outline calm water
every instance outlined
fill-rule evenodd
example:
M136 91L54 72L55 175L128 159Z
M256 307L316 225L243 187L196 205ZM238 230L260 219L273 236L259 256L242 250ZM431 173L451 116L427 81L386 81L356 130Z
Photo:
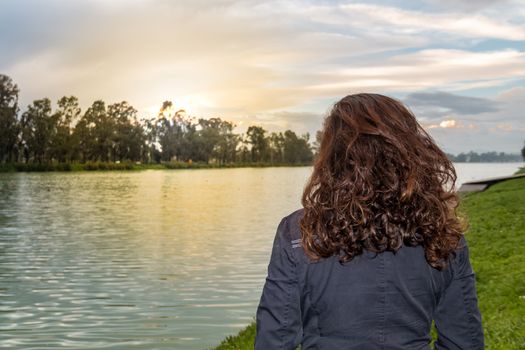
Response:
M283 216L300 207L300 198L304 183L311 172L311 167L284 167L192 170L151 170L139 172L29 173L0 174L0 348L21 349L210 349L227 335L235 333L253 320L264 279L272 242L278 222ZM512 174L522 163L456 164L460 182L478 178Z

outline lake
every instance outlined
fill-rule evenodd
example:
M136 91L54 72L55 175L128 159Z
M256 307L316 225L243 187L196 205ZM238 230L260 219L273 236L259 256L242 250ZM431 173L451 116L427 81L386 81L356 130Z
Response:
M311 167L273 167L220 169L50 173L0 173L0 348L21 349L211 349L227 335L235 333L253 320L264 280L272 243L279 220L300 206L300 197ZM458 182L514 173L524 163L457 163Z

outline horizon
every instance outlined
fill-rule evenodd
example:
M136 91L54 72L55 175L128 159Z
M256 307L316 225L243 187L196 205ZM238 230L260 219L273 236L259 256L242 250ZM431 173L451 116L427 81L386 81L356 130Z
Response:
M20 89L19 107L22 113L33 100L49 97L54 107L59 97L76 95L84 112L96 100L100 99L109 104L125 100L138 110L138 118L155 117L163 101L171 100L177 109L185 109L190 116L206 119L216 117L238 124L235 133L242 133L250 125L260 125L270 132L284 132L287 128L299 134L309 133L312 143L331 104L345 95L358 92L374 92L394 97L406 104L442 149L448 154L499 152L519 154L525 138L525 119L522 112L522 102L525 98L525 15L523 1L481 1L476 3L426 0L420 3L402 1L344 2L309 1L243 2L226 0L212 3L201 1L171 3L159 0L69 2L56 0L44 1L8 1L1 3L0 24L0 73L10 76Z

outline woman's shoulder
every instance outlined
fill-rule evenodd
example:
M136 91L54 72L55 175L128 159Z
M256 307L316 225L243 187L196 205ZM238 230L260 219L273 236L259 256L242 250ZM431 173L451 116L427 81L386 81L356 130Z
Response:
M300 225L299 221L302 217L304 213L304 208L300 208L293 211L284 217L288 226L287 227L287 239L289 239L292 245L296 245L296 244L300 243L301 237Z
M304 213L304 208L301 207L291 212L287 215L286 214L286 218L296 220L300 219Z

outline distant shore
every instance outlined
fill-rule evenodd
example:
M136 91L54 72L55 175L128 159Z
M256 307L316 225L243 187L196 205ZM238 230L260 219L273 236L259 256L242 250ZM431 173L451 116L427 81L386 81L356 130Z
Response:
M124 162L88 162L82 163L78 162L68 163L45 163L41 164L35 163L14 163L0 164L0 172L43 172L56 171L60 172L83 171L105 171L142 170L147 170L152 169L157 170L180 169L196 169L219 168L261 167L269 167L312 166L312 163L279 163L257 162L235 163L217 164L219 163L185 162L176 162L148 163Z
M223 164L198 162L187 162L177 161L156 163L120 162L95 162L90 161L83 163L79 162L61 163L12 163L0 164L0 173L5 172L43 172L56 171L60 172L83 171L107 171L144 170L193 169L224 168L263 167L292 167L313 166L312 162L304 163L279 163L261 162L227 163ZM486 162L454 162L457 163L488 163ZM503 163L501 162L488 162L491 163ZM514 163L512 162L502 162L505 163Z

